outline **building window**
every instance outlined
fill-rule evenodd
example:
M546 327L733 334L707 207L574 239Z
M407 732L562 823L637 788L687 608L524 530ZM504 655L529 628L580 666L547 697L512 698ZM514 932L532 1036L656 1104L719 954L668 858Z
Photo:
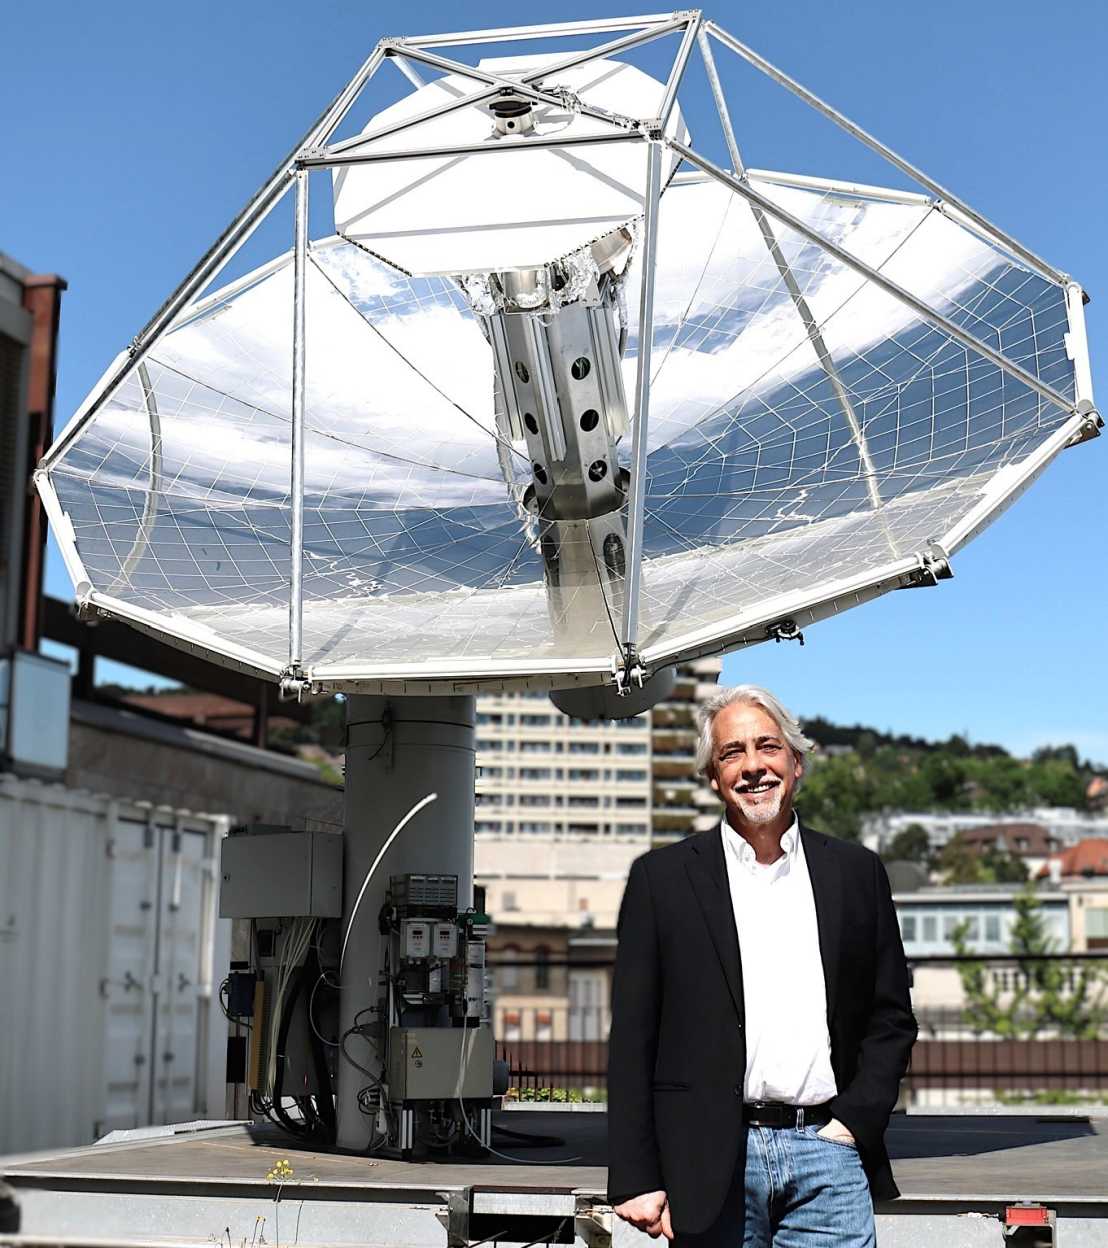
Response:
M590 781L594 782L598 780L600 775L599 771L595 769L575 768L568 768L568 779L572 781Z
M932 914L923 916L922 923L923 941L926 943L934 943L937 939L937 917Z
M553 1038L552 1015L550 1011L541 1011L536 1011L535 1032L535 1037L537 1041L551 1041Z
M647 753L648 747L646 743L617 742L616 752L621 755L642 755Z
M550 952L548 946L540 945L535 950L535 991L548 991L550 987L550 968L549 964Z
M900 915L900 923L902 936L904 943L915 943L917 938L917 919L915 915Z
M518 911L518 906L515 891L504 890L501 895L501 909L504 911Z
M573 754L598 754L600 750L599 744L595 742L577 741L571 741L569 745L569 752Z
M985 915L985 941L991 943L999 943L1001 939L1001 934L1000 915L993 913L989 913Z
M503 991L515 991L518 986L518 967L514 965L503 965L496 968L496 975L498 988ZM500 956L507 962L516 962L519 958L519 949L513 945L504 946ZM507 1022L509 1012L505 1012L505 1022ZM518 1025L519 1018L517 1014L515 1020Z
M1090 950L1108 948L1108 906L1088 907L1085 912L1086 944Z

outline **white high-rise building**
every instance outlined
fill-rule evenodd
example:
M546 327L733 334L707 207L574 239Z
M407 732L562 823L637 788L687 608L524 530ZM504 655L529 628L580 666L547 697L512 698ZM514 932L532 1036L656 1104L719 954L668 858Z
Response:
M477 794L476 831L479 840L489 837L633 841L640 851L649 845L651 830L651 728L649 712L629 720L584 722L564 715L543 695L517 694L480 697L477 706Z

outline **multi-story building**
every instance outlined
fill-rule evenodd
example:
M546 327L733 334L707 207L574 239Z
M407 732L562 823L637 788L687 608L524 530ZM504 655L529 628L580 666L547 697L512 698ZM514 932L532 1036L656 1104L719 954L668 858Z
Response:
M694 767L698 733L695 716L698 706L715 690L722 664L720 658L708 658L679 665L675 687L669 698L652 709L652 787L653 835L655 843L677 840L691 832L705 830L720 822L721 804Z
M619 840L646 843L672 840L719 822L719 803L695 770L696 708L716 686L721 660L705 659L679 665L672 695L644 714L621 721L584 721L563 715L541 694L490 695L477 699L478 766L476 831L480 842L489 837Z
M610 962L618 910L631 862L655 843L671 840L719 821L718 803L695 773L695 708L714 687L721 665L718 659L681 665L671 697L642 715L623 721L586 722L562 715L544 695L492 695L477 699L477 804L475 830L475 880L486 888L486 906L496 925L488 945L494 969L497 1036L506 1041L553 1039L601 1039L607 1034Z
M477 708L477 805L475 830L479 838L607 839L636 842L640 851L649 844L651 812L650 756L651 733L649 712L627 720L586 722L561 714L545 695L513 694L480 697Z

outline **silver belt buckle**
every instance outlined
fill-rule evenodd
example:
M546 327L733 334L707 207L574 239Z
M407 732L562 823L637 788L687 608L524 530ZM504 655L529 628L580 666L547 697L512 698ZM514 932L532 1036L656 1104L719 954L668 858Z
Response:
M798 1105L796 1115L796 1130L803 1130L805 1125L804 1107Z

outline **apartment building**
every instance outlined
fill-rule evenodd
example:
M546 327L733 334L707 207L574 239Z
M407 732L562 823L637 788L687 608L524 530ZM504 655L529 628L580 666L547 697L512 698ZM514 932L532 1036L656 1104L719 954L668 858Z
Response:
M502 1040L602 1039L607 1035L610 966L619 907L631 862L650 847L719 822L717 799L695 775L695 707L714 689L721 665L718 659L681 665L672 695L650 711L626 721L586 722L562 715L544 695L491 695L477 699L475 880L486 888L486 906L495 923L488 946L494 969L496 1035Z
M649 844L651 812L651 729L649 712L627 720L586 722L562 715L542 693L481 696L477 705L477 803L475 833L481 838L600 839L636 842L639 852Z
M651 842L672 840L718 822L718 801L695 772L696 708L716 686L721 660L708 659L680 665L671 697L641 715L621 721L584 721L563 715L541 694L488 695L477 699L477 793L476 832L478 837L577 839L634 842L638 853Z
M655 844L677 840L690 833L708 829L719 823L722 809L718 799L695 769L695 756L698 734L695 717L698 706L717 688L722 662L718 657L679 664L675 686L669 698L657 704L651 712L653 840Z

